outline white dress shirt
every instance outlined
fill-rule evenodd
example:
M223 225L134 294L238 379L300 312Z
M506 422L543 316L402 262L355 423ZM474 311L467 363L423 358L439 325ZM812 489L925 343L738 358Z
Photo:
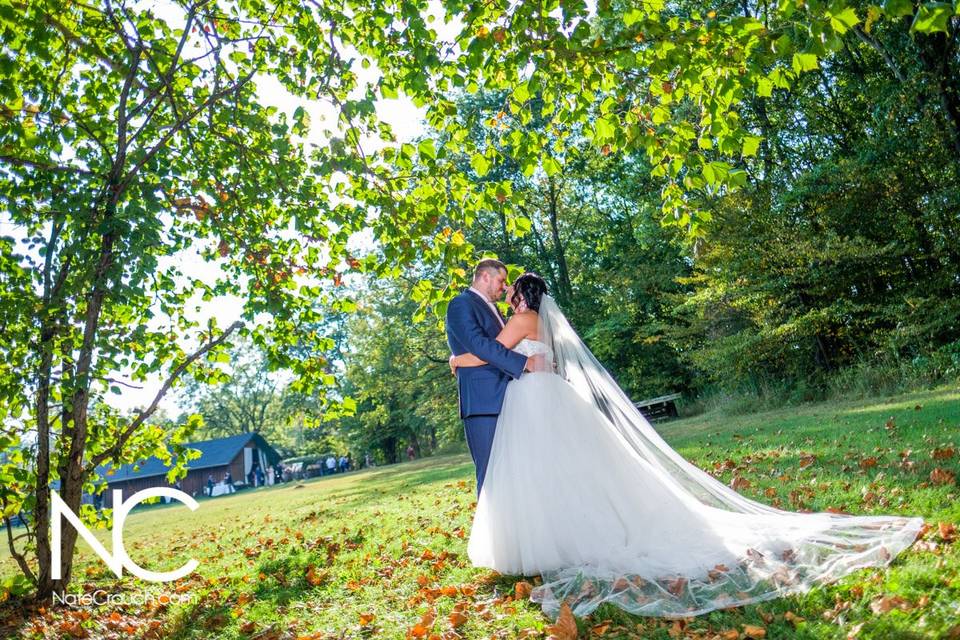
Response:
M468 289L473 292L486 302L487 305L489 306L501 327L502 329L504 326L504 322L498 310L493 302L489 300L487 296L472 286Z

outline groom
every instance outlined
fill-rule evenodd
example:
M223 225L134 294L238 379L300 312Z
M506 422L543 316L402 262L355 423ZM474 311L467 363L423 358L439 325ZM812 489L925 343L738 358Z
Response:
M489 363L478 367L462 367L457 369L460 417L464 421L467 443L476 468L477 489L478 497L484 479L498 418L507 384L512 378L518 378L527 366L527 357L507 349L494 339L506 323L494 302L502 297L506 289L507 270L504 264L496 260L486 259L476 264L472 286L455 297L449 304L446 315L446 328L448 343L453 354L458 355L468 352Z

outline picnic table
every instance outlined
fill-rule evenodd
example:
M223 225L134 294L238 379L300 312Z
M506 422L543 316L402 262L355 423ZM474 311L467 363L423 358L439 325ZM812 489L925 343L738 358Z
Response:
M681 397L681 393L675 393L635 402L634 404L648 420L653 421L679 417L675 402Z

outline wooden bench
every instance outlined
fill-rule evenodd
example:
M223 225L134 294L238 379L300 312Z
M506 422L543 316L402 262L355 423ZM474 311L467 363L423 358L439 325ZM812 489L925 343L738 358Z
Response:
M634 404L648 420L653 421L679 417L675 402L681 397L680 392L640 401Z

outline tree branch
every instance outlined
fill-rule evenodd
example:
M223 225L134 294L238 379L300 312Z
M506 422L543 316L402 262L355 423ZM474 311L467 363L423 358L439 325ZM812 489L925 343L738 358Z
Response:
M24 576L32 583L36 586L38 582L37 578L30 568L24 556L16 550L15 541L12 531L12 523L11 518L7 516L3 516L3 521L7 532L8 546L11 556L13 557ZM7 503L4 498L4 505ZM25 524L28 528L30 526Z
M235 331L243 326L242 322L236 321L217 338L208 342L184 360L167 378L149 406L145 409L140 411L131 423L123 431L114 445L92 458L83 472L88 473L110 458L118 456L126 443L133 434L156 410L160 401L178 378L191 364L215 347L221 344Z
M11 155L0 155L0 161L16 166L26 166L40 169L47 171L75 173L85 175L95 176L96 174L90 170L70 165L63 165L32 160Z

